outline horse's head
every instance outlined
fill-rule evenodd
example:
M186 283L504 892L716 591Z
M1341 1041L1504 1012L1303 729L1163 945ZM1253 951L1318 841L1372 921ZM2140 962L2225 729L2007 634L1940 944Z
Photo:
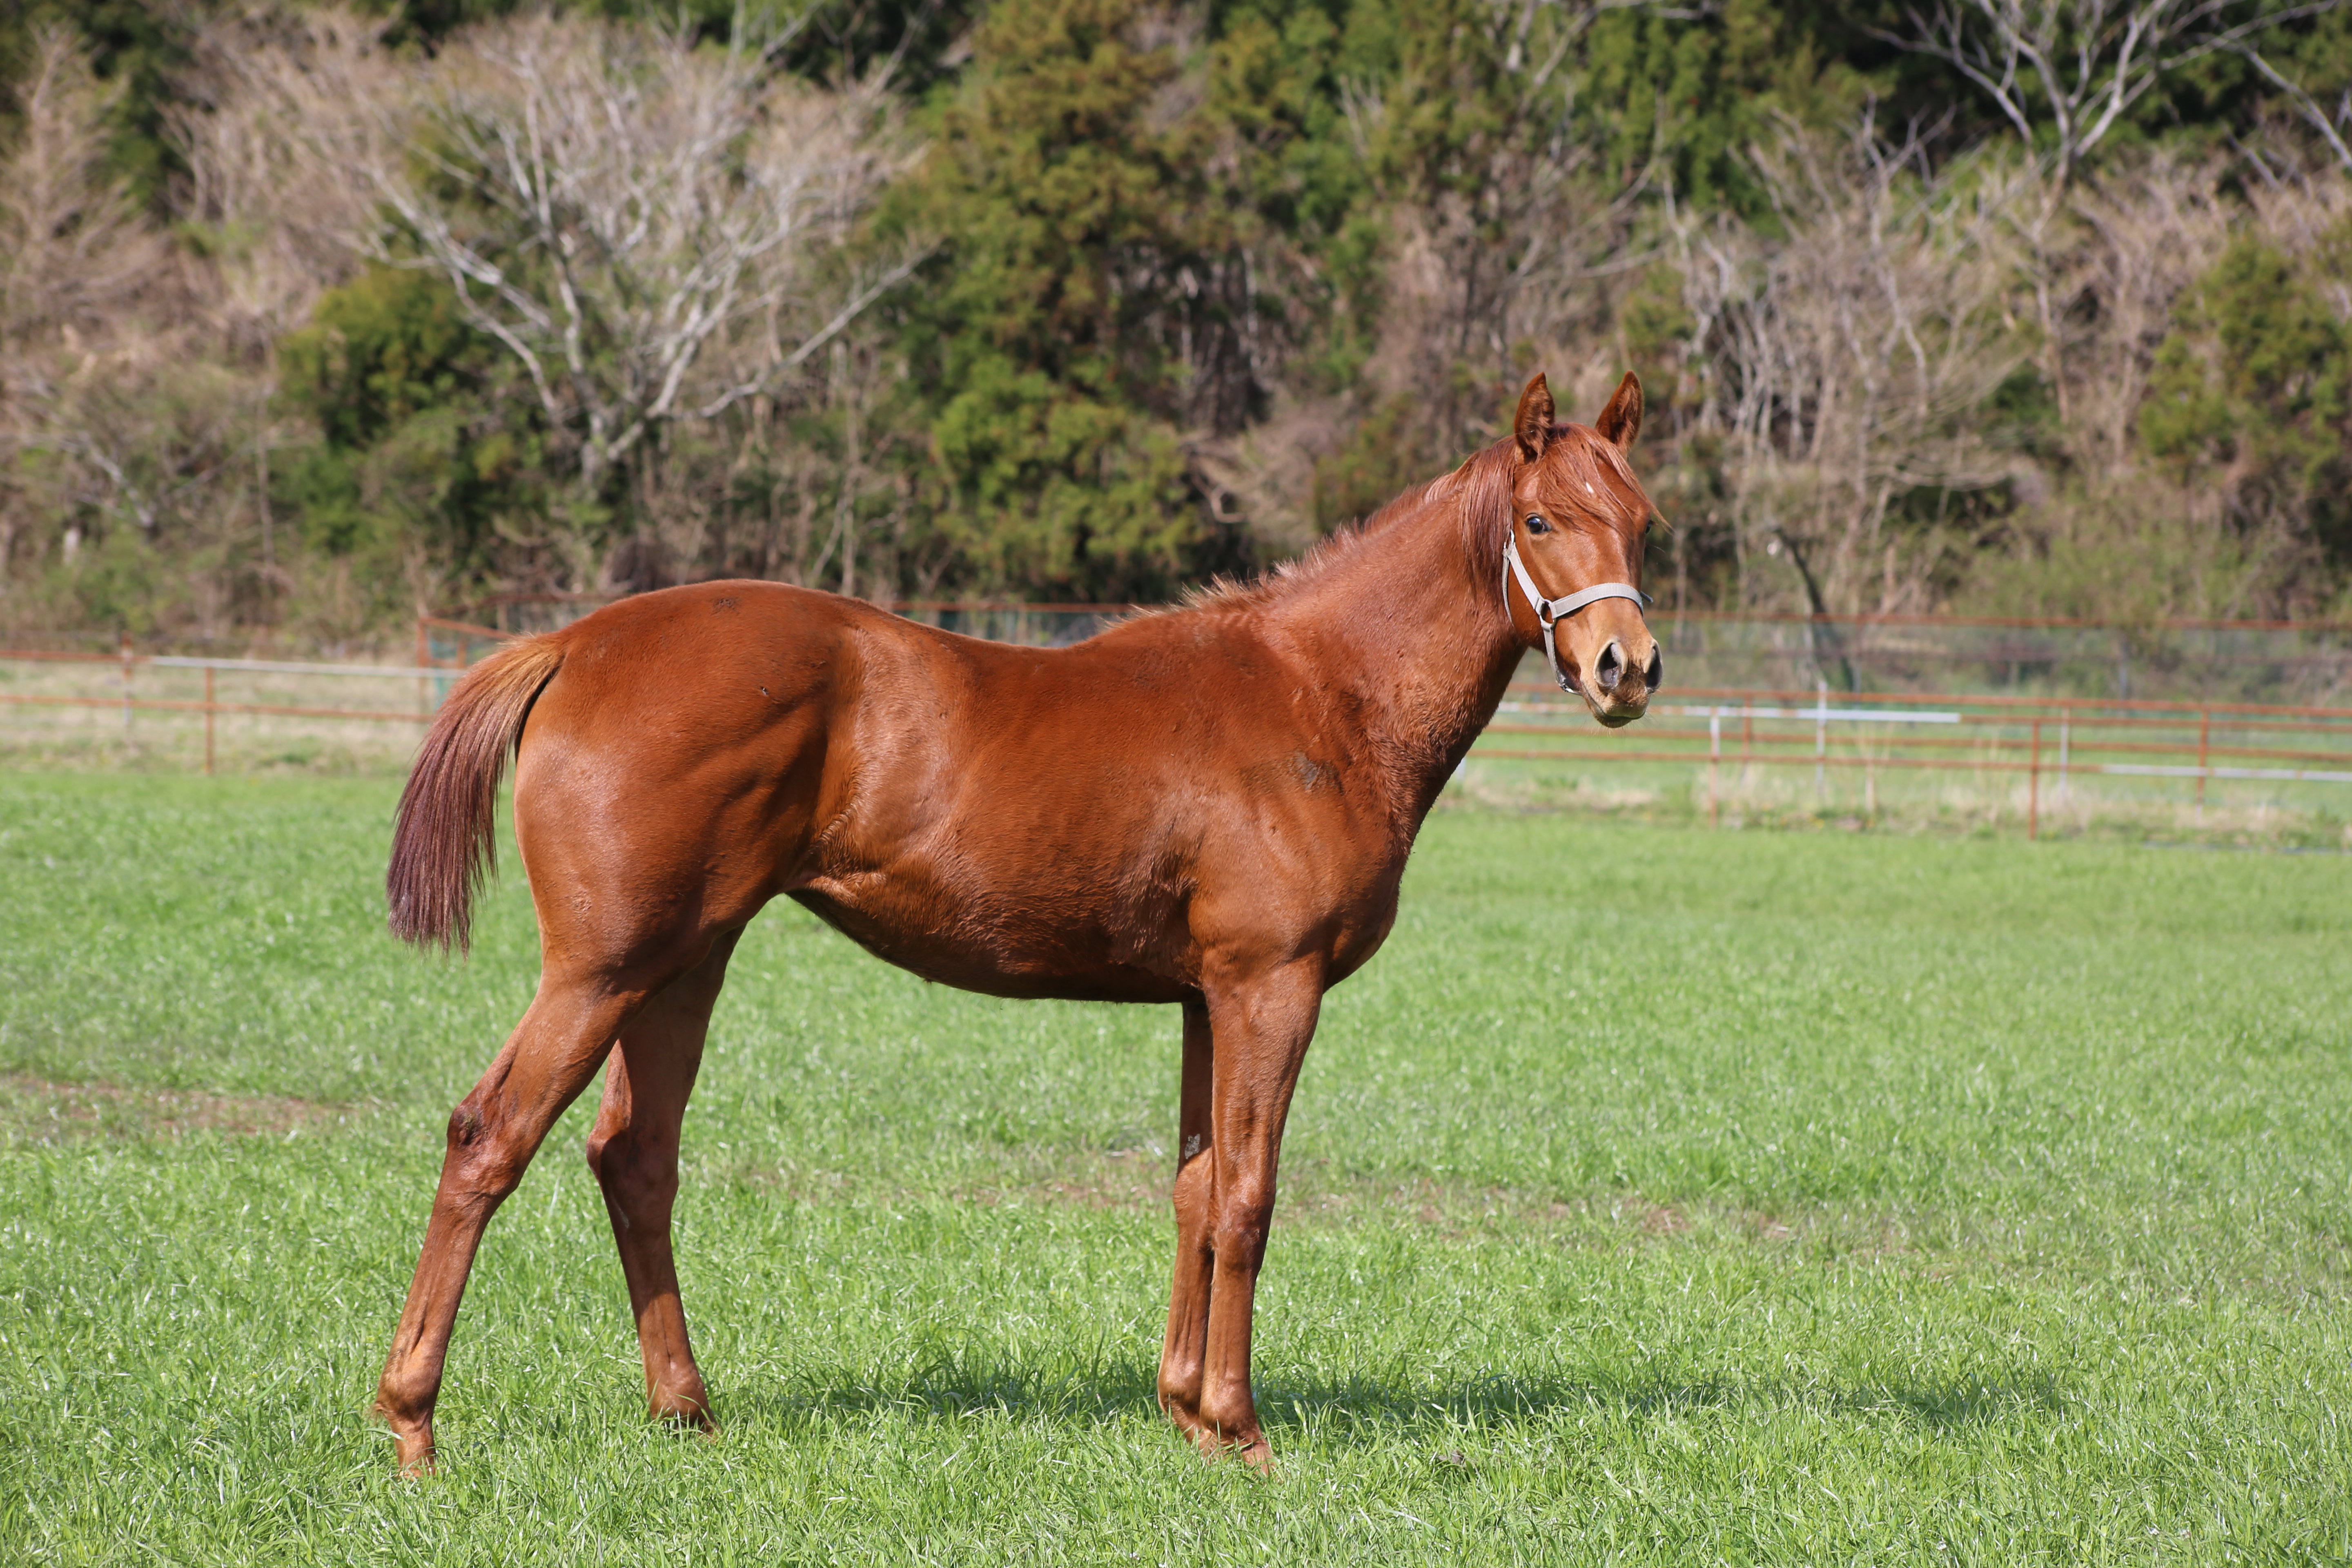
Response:
M1642 616L1638 593L1645 535L1654 509L1625 458L1642 423L1643 399L1638 380L1629 373L1591 426L1554 423L1554 404L1544 374L1529 381L1518 404L1514 430L1517 459L1503 591L1515 626L1531 646L1544 647L1561 686L1583 697L1600 723L1614 729L1641 717L1663 676L1661 653Z

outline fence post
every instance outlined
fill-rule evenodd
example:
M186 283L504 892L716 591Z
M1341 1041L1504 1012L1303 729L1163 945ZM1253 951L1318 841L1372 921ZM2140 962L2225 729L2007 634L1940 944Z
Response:
M205 668L205 774L209 777L215 774L215 670L208 663Z
M2196 785L2196 799L2198 813L2200 820L2206 796L2207 773L2209 762L2210 710L2200 712L2200 737L2198 761L2199 773Z
M2032 721L2029 771L2029 841L2038 838L2039 764L2042 721L2037 718Z
M1825 778L1826 728L1827 719L1827 686L1825 679L1817 678L1816 788L1817 802L1826 799Z
M2063 709L2059 742L2058 779L2057 797L2063 804L2070 799L2069 754L2071 709Z
M1711 712L1709 718L1710 758L1708 773L1708 820L1711 829L1718 826L1718 775L1721 744L1721 710L1717 709Z
M121 674L122 695L122 724L126 741L130 736L132 726L132 646L131 635L125 628L120 635Z
M419 672L417 679L417 702L420 718L431 713L430 689L432 678L425 672L430 663L429 632L424 618L420 615L415 623L415 665Z

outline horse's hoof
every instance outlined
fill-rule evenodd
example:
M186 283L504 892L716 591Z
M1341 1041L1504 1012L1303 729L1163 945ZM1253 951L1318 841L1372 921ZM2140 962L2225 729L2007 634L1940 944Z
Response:
M397 1445L396 1466L398 1475L406 1478L420 1478L432 1475L436 1469L436 1449L431 1431L427 1429L421 1432L396 1432Z
M1276 1472L1270 1446L1262 1435L1242 1439L1225 1437L1210 1426L1204 1425L1190 1434L1205 1461L1213 1462L1232 1456L1269 1479Z
M370 1416L391 1428L396 1443L396 1468L399 1474L411 1477L432 1474L436 1468L436 1446L430 1420L418 1421L399 1416L380 1398L370 1407Z
M696 1431L706 1436L716 1436L718 1429L706 1397L694 1394L674 1394L658 1397L649 1403L649 1417L656 1423L677 1428Z

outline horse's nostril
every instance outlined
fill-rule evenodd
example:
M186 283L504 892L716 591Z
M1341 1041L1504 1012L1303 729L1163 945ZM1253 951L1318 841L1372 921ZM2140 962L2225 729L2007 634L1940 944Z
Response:
M1644 675L1645 682L1650 691L1654 692L1662 686L1663 671L1662 650L1654 646Z
M1622 652L1618 642L1612 639L1603 649L1595 665L1595 677L1598 684L1602 691L1613 691L1622 679L1625 667Z

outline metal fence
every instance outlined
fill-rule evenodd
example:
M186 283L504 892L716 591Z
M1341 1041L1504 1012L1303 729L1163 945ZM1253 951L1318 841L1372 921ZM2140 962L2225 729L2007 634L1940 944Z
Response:
M2174 621L2129 626L2071 621L1914 616L1822 617L1658 612L1649 617L1666 651L1671 681L1676 686L1715 689L1810 690L1822 683L1841 693L1960 693L2126 700L2145 699L2315 706L2352 706L2352 626L2331 624Z
M0 649L0 715L5 715L7 752L185 763L209 774L218 769L225 731L235 740L240 766L260 760L310 765L326 751L354 770L404 759L463 667L451 660L403 665L339 661L281 660L141 651L125 637L111 655L72 649Z
M1637 728L1604 731L1549 682L1518 681L1471 756L1482 763L1538 763L1557 771L1650 769L1667 773L1713 824L1727 804L1772 796L1764 775L1777 777L1779 802L1801 805L1808 783L1812 804L1873 813L1918 795L1899 781L1923 774L1966 777L1976 804L2008 805L2038 837L2046 805L2074 806L2084 784L2096 785L2108 801L2168 802L2200 811L2210 803L2346 814L2352 802L2352 707L1974 694L1832 693L1825 680L1811 689L1670 689Z
M1667 687L1639 726L1603 731L1530 661L1471 757L1471 773L1528 799L1621 795L1675 799L1713 821L1766 807L1863 813L1934 801L2011 819L2037 835L2049 816L2098 802L2352 815L2352 630L2341 626L2232 622L2124 627L2072 623L1909 618L1841 621L1653 613L1667 659ZM142 648L123 637L113 649L0 649L0 742L18 756L49 748L212 771L274 763L397 768L456 677L490 647L520 631L564 623L604 602L600 596L505 595L457 618L420 619L405 661L273 660ZM995 639L1053 647L1088 637L1128 607L937 601L891 606L930 624Z

